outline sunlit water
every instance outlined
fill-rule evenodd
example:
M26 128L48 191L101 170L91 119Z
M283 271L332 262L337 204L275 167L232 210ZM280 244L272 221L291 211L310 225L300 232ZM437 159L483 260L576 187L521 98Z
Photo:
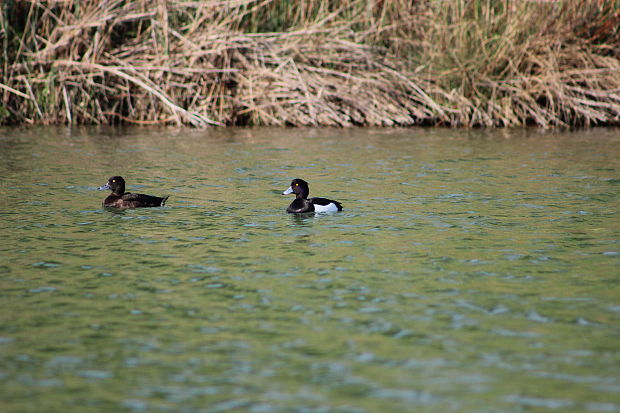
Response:
M281 129L192 131L171 129L0 129L0 236L0 411L12 412L619 412L620 404L620 130L601 129L583 132L416 130L313 130ZM125 176L129 191L171 196L166 207L115 212L100 208L106 194L95 189L116 174ZM336 199L345 206L341 213L299 216L284 213L292 198L280 195L295 176L308 180L312 195Z

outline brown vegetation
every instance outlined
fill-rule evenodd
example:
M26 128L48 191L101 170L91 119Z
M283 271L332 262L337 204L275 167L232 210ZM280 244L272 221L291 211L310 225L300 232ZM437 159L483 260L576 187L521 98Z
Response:
M545 127L620 124L620 8L617 1L486 0L346 0L290 2L286 0L4 0L0 22L0 124L111 124L120 123L209 125L382 126L396 125L509 126L533 124Z

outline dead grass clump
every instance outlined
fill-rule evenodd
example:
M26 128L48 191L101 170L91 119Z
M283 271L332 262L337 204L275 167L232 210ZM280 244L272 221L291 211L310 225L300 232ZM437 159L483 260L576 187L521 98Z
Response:
M487 3L471 1L455 1L439 6L428 14L428 29L420 63L427 62L425 70L441 89L459 97L458 112L453 124L471 126L511 126L531 123L543 126L608 124L618 123L620 112L618 89L620 77L618 56L620 12L613 2L601 0L586 3L575 1L533 1L507 1Z
M290 2L282 0L143 0L130 2L122 0L8 0L3 3L0 24L2 55L0 79L0 123L89 124L135 123L193 125L389 126L394 125L507 126L534 124L545 127L567 125L620 124L620 32L620 12L614 0L578 1L457 0L450 2L392 0L384 1L347 0Z

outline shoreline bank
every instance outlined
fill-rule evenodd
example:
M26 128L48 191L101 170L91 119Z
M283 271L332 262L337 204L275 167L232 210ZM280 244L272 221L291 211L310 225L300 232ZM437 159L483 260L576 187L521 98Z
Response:
M133 1L4 1L1 12L0 124L109 125L120 124L213 126L406 126L507 127L527 125L581 127L620 124L620 2L608 0L551 2L500 0L496 2L455 0L449 2L392 0L363 2L358 0L323 1L311 0L295 6L286 1L242 0L233 2Z

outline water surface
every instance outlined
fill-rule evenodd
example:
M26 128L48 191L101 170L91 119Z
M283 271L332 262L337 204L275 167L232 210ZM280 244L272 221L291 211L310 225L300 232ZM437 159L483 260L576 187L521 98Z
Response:
M578 132L417 130L235 129L201 131L171 129L0 129L0 236L0 402L5 412L185 412L620 412L620 131L609 128ZM106 194L95 190L113 175L123 175L130 191L171 196L165 208L112 211L100 208ZM279 195L296 176L308 180L312 195L336 199L345 206L341 213L295 216L284 213L292 198Z

